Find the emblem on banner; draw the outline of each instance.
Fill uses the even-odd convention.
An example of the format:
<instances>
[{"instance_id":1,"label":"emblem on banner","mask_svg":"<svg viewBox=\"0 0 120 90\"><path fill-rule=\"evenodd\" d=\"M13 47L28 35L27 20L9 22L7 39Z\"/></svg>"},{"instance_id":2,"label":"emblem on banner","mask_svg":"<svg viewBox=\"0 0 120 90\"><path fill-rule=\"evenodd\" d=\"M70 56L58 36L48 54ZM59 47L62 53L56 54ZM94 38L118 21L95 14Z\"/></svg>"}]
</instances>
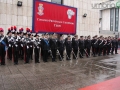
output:
<instances>
[{"instance_id":1,"label":"emblem on banner","mask_svg":"<svg viewBox=\"0 0 120 90\"><path fill-rule=\"evenodd\" d=\"M44 9L43 4L40 3L38 7L38 15L40 15L40 16L44 15Z\"/></svg>"},{"instance_id":2,"label":"emblem on banner","mask_svg":"<svg viewBox=\"0 0 120 90\"><path fill-rule=\"evenodd\" d=\"M67 11L68 19L72 19L72 16L76 15L75 14L75 12L73 10L69 9Z\"/></svg>"}]
</instances>

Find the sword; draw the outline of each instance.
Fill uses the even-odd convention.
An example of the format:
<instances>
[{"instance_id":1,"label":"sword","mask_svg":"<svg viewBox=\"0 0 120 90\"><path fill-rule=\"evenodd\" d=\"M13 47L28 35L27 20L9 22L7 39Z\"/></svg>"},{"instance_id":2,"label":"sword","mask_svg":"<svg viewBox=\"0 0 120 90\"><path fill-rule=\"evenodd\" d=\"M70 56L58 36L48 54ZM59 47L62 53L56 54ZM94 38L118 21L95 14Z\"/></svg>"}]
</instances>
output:
<instances>
[{"instance_id":1,"label":"sword","mask_svg":"<svg viewBox=\"0 0 120 90\"><path fill-rule=\"evenodd\" d=\"M89 56L90 57L85 49L84 50L88 57Z\"/></svg>"},{"instance_id":2,"label":"sword","mask_svg":"<svg viewBox=\"0 0 120 90\"><path fill-rule=\"evenodd\" d=\"M53 58L52 51L51 50L49 51L52 58Z\"/></svg>"},{"instance_id":3,"label":"sword","mask_svg":"<svg viewBox=\"0 0 120 90\"><path fill-rule=\"evenodd\" d=\"M78 59L73 50L72 52L76 59Z\"/></svg>"},{"instance_id":4,"label":"sword","mask_svg":"<svg viewBox=\"0 0 120 90\"><path fill-rule=\"evenodd\" d=\"M57 50L59 55L62 61L62 59L61 55L59 51L59 50Z\"/></svg>"},{"instance_id":5,"label":"sword","mask_svg":"<svg viewBox=\"0 0 120 90\"><path fill-rule=\"evenodd\" d=\"M79 53L81 57L83 57L80 51L79 49Z\"/></svg>"}]
</instances>

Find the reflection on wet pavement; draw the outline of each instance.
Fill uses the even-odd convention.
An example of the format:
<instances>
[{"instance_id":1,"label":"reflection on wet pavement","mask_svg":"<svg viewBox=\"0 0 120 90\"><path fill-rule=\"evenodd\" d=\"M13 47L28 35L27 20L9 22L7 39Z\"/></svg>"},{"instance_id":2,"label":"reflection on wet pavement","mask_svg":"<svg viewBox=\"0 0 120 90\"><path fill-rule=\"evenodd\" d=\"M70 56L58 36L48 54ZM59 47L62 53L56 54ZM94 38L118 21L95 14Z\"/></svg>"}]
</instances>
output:
<instances>
[{"instance_id":1,"label":"reflection on wet pavement","mask_svg":"<svg viewBox=\"0 0 120 90\"><path fill-rule=\"evenodd\" d=\"M30 64L23 64L23 60L19 60L19 65L15 66L13 64L11 61L7 61L7 65L5 66L0 66L0 90L76 90L83 87L94 84L100 82L117 77L120 75L120 55L110 55L112 56L108 56L102 57L104 56L98 57L94 57L81 59L68 61L64 60L65 61L59 61L52 63L54 62L49 61L48 63L43 63L42 60L40 64L34 64L34 60L33 62L32 60Z\"/></svg>"}]
</instances>

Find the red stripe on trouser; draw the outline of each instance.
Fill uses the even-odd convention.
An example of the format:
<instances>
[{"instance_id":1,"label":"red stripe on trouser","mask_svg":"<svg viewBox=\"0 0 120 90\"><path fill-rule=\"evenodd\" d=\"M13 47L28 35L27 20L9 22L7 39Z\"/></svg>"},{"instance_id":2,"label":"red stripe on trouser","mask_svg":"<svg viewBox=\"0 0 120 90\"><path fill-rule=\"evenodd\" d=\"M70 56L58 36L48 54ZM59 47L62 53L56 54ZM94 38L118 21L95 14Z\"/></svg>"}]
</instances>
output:
<instances>
[{"instance_id":1,"label":"red stripe on trouser","mask_svg":"<svg viewBox=\"0 0 120 90\"><path fill-rule=\"evenodd\" d=\"M13 56L12 60L14 63L14 48L12 48L12 58Z\"/></svg>"},{"instance_id":2,"label":"red stripe on trouser","mask_svg":"<svg viewBox=\"0 0 120 90\"><path fill-rule=\"evenodd\" d=\"M24 45L24 60L26 63L26 49Z\"/></svg>"}]
</instances>

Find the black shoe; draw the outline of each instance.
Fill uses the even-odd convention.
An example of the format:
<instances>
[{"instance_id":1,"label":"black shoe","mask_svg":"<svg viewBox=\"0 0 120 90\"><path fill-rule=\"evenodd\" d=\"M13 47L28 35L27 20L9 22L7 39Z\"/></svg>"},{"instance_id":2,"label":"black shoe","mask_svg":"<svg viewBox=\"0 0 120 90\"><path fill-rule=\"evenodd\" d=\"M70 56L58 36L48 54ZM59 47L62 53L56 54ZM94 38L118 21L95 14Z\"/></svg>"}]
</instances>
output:
<instances>
[{"instance_id":1,"label":"black shoe","mask_svg":"<svg viewBox=\"0 0 120 90\"><path fill-rule=\"evenodd\" d=\"M80 58L83 58L81 55Z\"/></svg>"},{"instance_id":2,"label":"black shoe","mask_svg":"<svg viewBox=\"0 0 120 90\"><path fill-rule=\"evenodd\" d=\"M5 64L0 64L3 65L7 65Z\"/></svg>"},{"instance_id":3,"label":"black shoe","mask_svg":"<svg viewBox=\"0 0 120 90\"><path fill-rule=\"evenodd\" d=\"M119 53L114 53L117 54Z\"/></svg>"},{"instance_id":4,"label":"black shoe","mask_svg":"<svg viewBox=\"0 0 120 90\"><path fill-rule=\"evenodd\" d=\"M62 61L62 59L59 59L59 61Z\"/></svg>"},{"instance_id":5,"label":"black shoe","mask_svg":"<svg viewBox=\"0 0 120 90\"><path fill-rule=\"evenodd\" d=\"M18 63L14 63L14 65L18 65Z\"/></svg>"}]
</instances>

